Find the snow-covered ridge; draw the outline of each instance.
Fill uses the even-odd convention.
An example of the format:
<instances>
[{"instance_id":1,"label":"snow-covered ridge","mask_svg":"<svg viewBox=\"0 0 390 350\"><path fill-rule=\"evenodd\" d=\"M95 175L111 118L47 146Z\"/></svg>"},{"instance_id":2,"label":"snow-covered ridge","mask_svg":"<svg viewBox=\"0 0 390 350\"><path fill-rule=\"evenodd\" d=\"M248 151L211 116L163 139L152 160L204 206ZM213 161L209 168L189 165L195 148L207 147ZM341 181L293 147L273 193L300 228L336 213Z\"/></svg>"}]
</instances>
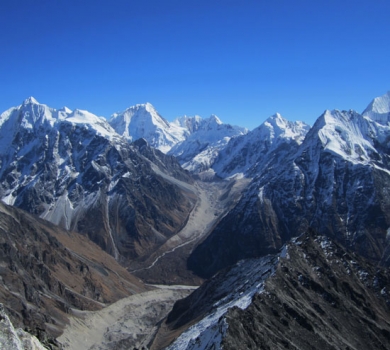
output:
<instances>
[{"instance_id":1,"label":"snow-covered ridge","mask_svg":"<svg viewBox=\"0 0 390 350\"><path fill-rule=\"evenodd\" d=\"M2 130L2 135L4 135L3 128L7 128L9 136L13 135L18 131L20 127L26 130L34 130L45 124L52 128L58 128L61 122L67 122L76 125L84 125L85 127L94 129L97 134L104 136L110 139L115 136L117 136L114 130L103 117L99 117L87 111L78 109L71 111L69 108L65 107L58 109L51 108L44 104L40 104L35 98L29 97L19 106L11 108L0 115L0 127Z\"/></svg>"},{"instance_id":2,"label":"snow-covered ridge","mask_svg":"<svg viewBox=\"0 0 390 350\"><path fill-rule=\"evenodd\" d=\"M209 118L204 119L197 115L192 117L188 116L186 116L180 117L175 119L172 123L180 126L183 127L188 130L190 134L191 134L201 129L205 129L218 128L218 126L223 124L222 122L217 116L212 114Z\"/></svg>"},{"instance_id":3,"label":"snow-covered ridge","mask_svg":"<svg viewBox=\"0 0 390 350\"><path fill-rule=\"evenodd\" d=\"M341 112L337 110L326 111L323 116L325 123L323 127L318 131L318 135L325 150L338 154L352 162L363 162L365 163L370 161L370 157L369 153L375 152L375 149L371 143L372 141L368 134L369 128L369 124L357 113L353 111Z\"/></svg>"},{"instance_id":4,"label":"snow-covered ridge","mask_svg":"<svg viewBox=\"0 0 390 350\"><path fill-rule=\"evenodd\" d=\"M93 127L99 135L107 137L109 140L117 136L115 131L108 123L105 118L97 116L87 111L77 109L71 112L65 110L66 118L64 119L67 122L74 124L83 125L88 128Z\"/></svg>"},{"instance_id":5,"label":"snow-covered ridge","mask_svg":"<svg viewBox=\"0 0 390 350\"><path fill-rule=\"evenodd\" d=\"M208 169L212 166L220 151L227 145L231 138L246 134L248 130L244 128L227 124L223 124L217 116L211 115L209 118L203 119L198 116L190 117L180 117L173 122L178 125L185 125L189 133L185 140L175 145L168 153L177 157L182 166L189 171L199 173Z\"/></svg>"},{"instance_id":6,"label":"snow-covered ridge","mask_svg":"<svg viewBox=\"0 0 390 350\"><path fill-rule=\"evenodd\" d=\"M239 173L247 174L250 169L254 166L258 168L266 164L269 155L282 145L300 145L303 141L310 127L306 124L302 122L291 122L286 120L278 113L269 118L261 125L243 136L235 137L228 144L221 152L213 167L217 174L222 177L227 177Z\"/></svg>"},{"instance_id":7,"label":"snow-covered ridge","mask_svg":"<svg viewBox=\"0 0 390 350\"><path fill-rule=\"evenodd\" d=\"M186 116L178 118L172 122L167 122L150 103L140 104L130 107L122 112L113 114L109 121L84 110L77 109L73 111L66 107L58 109L51 108L44 104L40 104L35 98L29 97L19 106L11 108L0 115L0 127L2 131L0 137L0 146L3 154L8 154L12 141L20 131L46 134L54 130L58 130L68 123L74 126L78 126L110 140L123 138L130 142L142 138L146 140L149 145L163 152L177 157L182 166L192 171L197 172L209 169L218 155L220 150L224 148L232 137L245 134L249 131L244 128L222 123L218 117L214 115L204 119L198 116L190 117ZM41 131L47 128L46 132Z\"/></svg>"},{"instance_id":8,"label":"snow-covered ridge","mask_svg":"<svg viewBox=\"0 0 390 350\"><path fill-rule=\"evenodd\" d=\"M230 308L235 307L242 309L246 309L250 304L255 293L262 293L264 289L264 284L267 279L274 274L279 260L279 255L250 259L244 260L237 263L215 287L215 289L211 288L213 297L220 295L226 295L215 302L209 313L198 322L189 328L176 339L166 350L175 350L216 349L220 349L221 342L227 329L227 324L224 317ZM280 255L286 256L285 249L282 249Z\"/></svg>"},{"instance_id":9,"label":"snow-covered ridge","mask_svg":"<svg viewBox=\"0 0 390 350\"><path fill-rule=\"evenodd\" d=\"M289 122L278 113L270 117L260 126L249 132L247 129L222 123L220 119L214 115L204 119L199 116L182 116L171 122L164 119L150 103L138 104L118 113L114 113L108 121L89 112L77 109L73 111L66 107L55 109L39 103L35 98L29 97L20 106L9 109L0 115L0 128L4 131L0 137L0 147L4 155L10 147L10 138L17 133L20 126L25 130L31 130L47 125L56 129L60 123L69 123L73 125L80 125L110 140L123 137L129 141L134 141L142 137L153 147L176 157L184 168L196 173L209 171L225 178L240 173L250 176L248 172L252 173L265 164L266 154L270 154L283 145L301 145L311 127L302 122ZM388 143L387 139L390 108L390 91L372 101L361 115L352 111L326 111L316 122L311 133L317 133L323 147L330 152L335 152L352 162L368 162L374 149L373 140L377 139L381 143Z\"/></svg>"},{"instance_id":10,"label":"snow-covered ridge","mask_svg":"<svg viewBox=\"0 0 390 350\"><path fill-rule=\"evenodd\" d=\"M182 165L186 169L194 171L199 167L209 167L218 152L228 141L231 137L248 132L245 128L235 127L229 125L223 124L217 116L213 115L204 119L199 116L190 117L186 116L180 117L171 122L163 118L149 102L145 104L139 104L129 108L122 112L113 114L109 122L112 127L121 135L130 141L135 141L136 139L143 138L153 147L177 157Z\"/></svg>"},{"instance_id":11,"label":"snow-covered ridge","mask_svg":"<svg viewBox=\"0 0 390 350\"><path fill-rule=\"evenodd\" d=\"M316 134L324 150L338 155L350 162L356 164L369 164L373 162L373 158L378 160L376 145L378 142L386 146L390 132L390 125L383 124L362 115L353 110L347 111L332 110L332 111L327 110L319 117L311 130L300 151L301 153L306 152L307 148L313 148Z\"/></svg>"}]
</instances>

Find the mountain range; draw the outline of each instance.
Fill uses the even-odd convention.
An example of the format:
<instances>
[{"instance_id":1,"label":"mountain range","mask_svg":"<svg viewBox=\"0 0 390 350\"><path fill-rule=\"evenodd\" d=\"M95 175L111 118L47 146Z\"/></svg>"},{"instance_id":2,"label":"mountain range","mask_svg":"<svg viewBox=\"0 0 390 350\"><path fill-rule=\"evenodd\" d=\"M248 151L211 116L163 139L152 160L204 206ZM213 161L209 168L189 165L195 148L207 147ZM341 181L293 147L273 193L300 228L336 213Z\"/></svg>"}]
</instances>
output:
<instances>
[{"instance_id":1,"label":"mountain range","mask_svg":"<svg viewBox=\"0 0 390 350\"><path fill-rule=\"evenodd\" d=\"M222 220L202 244L197 247L190 257L188 266L204 277L210 277L221 268L229 265L241 259L276 252L286 241L304 232L310 227L322 234L333 237L364 256L383 265L389 265L389 237L388 232L390 220L389 213L390 198L388 192L390 187L389 156L389 125L382 115L373 120L367 116L374 115L375 106L361 114L354 111L325 111L308 132L306 127L298 129L304 132L295 137L293 130L278 135L293 135L279 137L270 142L267 137L259 139L257 144L250 143L245 149L257 148L264 151L256 152L257 158L243 169L254 178L244 192L240 201ZM235 166L235 162L228 162L226 155L222 160L231 166ZM388 93L381 101L390 99ZM240 139L232 141L239 144Z\"/></svg>"},{"instance_id":2,"label":"mountain range","mask_svg":"<svg viewBox=\"0 0 390 350\"><path fill-rule=\"evenodd\" d=\"M373 100L363 112L326 110L311 127L302 122L290 122L277 113L252 131L223 123L215 114L206 119L185 116L168 123L149 102L131 107L107 120L84 110L55 109L39 103L32 97L0 114L0 196L3 202L0 218L3 223L2 248L4 257L2 278L6 286L0 297L14 322L41 329L56 337L65 327L68 309L88 307L78 300L93 299L88 308L93 309L93 305L111 303L131 293L141 293L149 289L140 282L138 290L113 287L114 280L101 280L99 288L93 284L103 277L85 277L85 270L102 274L102 260L92 262L86 250L77 251L60 237L70 237L81 246L93 246L118 264L113 270L126 268L128 283L135 283L132 274L152 284L204 284L184 301L179 301L153 338L148 340L147 347L158 349L166 346L184 332L171 349L220 347L235 348L239 341L256 348L283 348L287 345L307 349L308 343L287 334L320 334L317 348L339 348L364 349L351 341L356 332L344 326L346 314L361 306L370 311L354 314L354 325L370 324L369 331L361 335L361 347L371 339L374 348L386 348L390 319L388 307L386 276L390 262L390 92ZM73 297L66 296L65 281L52 271L73 271L72 265L84 274L84 279L74 278ZM258 312L250 314L262 336L255 336L245 310L262 309L266 313L281 320L281 311L287 321L280 323L265 323ZM297 303L288 302L289 296L278 292L268 304L267 284L279 289L288 284ZM47 295L58 300L56 305L64 305L57 316L42 318L50 304ZM322 314L329 315L326 332L317 331L318 320ZM7 220L16 220L21 227L16 236ZM363 271L370 270L371 282L366 285L360 277ZM303 254L323 256L325 260L301 260ZM344 316L331 309L332 299L343 310ZM347 255L364 269L352 270ZM330 295L327 306L319 301L317 295ZM312 301L311 306L299 304L304 295ZM320 265L322 278L309 275ZM285 280L282 271L298 271ZM113 297L103 296L112 288L118 289ZM300 250L290 259L286 259L286 249L290 252ZM55 329L48 324L54 324L61 313L61 321ZM23 286L15 282L18 275L23 276ZM337 247L329 253L323 253L327 246ZM40 308L36 318L29 310ZM351 281L348 269L358 276ZM17 240L25 240L25 246L16 244ZM340 294L332 295L331 286Z\"/></svg>"}]
</instances>

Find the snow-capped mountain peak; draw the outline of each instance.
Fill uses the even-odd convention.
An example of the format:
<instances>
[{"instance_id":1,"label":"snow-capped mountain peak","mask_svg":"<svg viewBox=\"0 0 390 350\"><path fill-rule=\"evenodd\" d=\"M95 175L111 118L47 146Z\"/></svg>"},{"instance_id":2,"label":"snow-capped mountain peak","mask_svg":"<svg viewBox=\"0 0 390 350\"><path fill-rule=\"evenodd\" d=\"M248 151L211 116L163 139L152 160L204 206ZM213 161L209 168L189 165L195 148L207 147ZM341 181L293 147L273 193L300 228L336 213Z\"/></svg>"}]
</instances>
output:
<instances>
[{"instance_id":1,"label":"snow-capped mountain peak","mask_svg":"<svg viewBox=\"0 0 390 350\"><path fill-rule=\"evenodd\" d=\"M197 130L203 119L200 116L196 115L192 117L190 116L185 115L177 118L171 123L180 126L189 131L187 132L190 134Z\"/></svg>"},{"instance_id":2,"label":"snow-capped mountain peak","mask_svg":"<svg viewBox=\"0 0 390 350\"><path fill-rule=\"evenodd\" d=\"M318 119L310 132L307 142L308 146L311 141L314 132L316 133L324 151L336 154L353 163L360 163L365 164L371 161L373 153L376 153L372 139L374 135L380 140L380 134L384 131L378 128L378 124L369 119L367 119L355 111L326 110ZM304 146L303 150L307 148Z\"/></svg>"},{"instance_id":3,"label":"snow-capped mountain peak","mask_svg":"<svg viewBox=\"0 0 390 350\"><path fill-rule=\"evenodd\" d=\"M232 139L226 147L221 152L213 167L217 174L222 177L227 177L239 173L243 173L247 175L249 170L255 165L256 169L263 166L267 160L269 155L282 145L290 145L287 149L291 150L302 143L304 138L310 127L306 124L302 122L292 122L285 120L278 112L270 117L261 125L248 133L236 138Z\"/></svg>"},{"instance_id":4,"label":"snow-capped mountain peak","mask_svg":"<svg viewBox=\"0 0 390 350\"><path fill-rule=\"evenodd\" d=\"M269 132L268 138L272 139L279 137L295 139L297 142L301 143L306 133L309 129L308 125L302 122L291 122L282 117L280 113L276 113L270 117L258 128L259 130L266 129L267 135ZM265 130L263 130L262 135Z\"/></svg>"},{"instance_id":5,"label":"snow-capped mountain peak","mask_svg":"<svg viewBox=\"0 0 390 350\"><path fill-rule=\"evenodd\" d=\"M222 122L216 115L212 114L209 118L209 123L214 123L218 125L224 124Z\"/></svg>"},{"instance_id":6,"label":"snow-capped mountain peak","mask_svg":"<svg viewBox=\"0 0 390 350\"><path fill-rule=\"evenodd\" d=\"M183 116L176 119L171 123L177 125L178 125L188 130L189 134L192 134L201 130L206 131L206 130L217 129L221 126L226 127L220 119L216 115L212 114L209 118L203 118L197 115L191 117L189 116Z\"/></svg>"},{"instance_id":7,"label":"snow-capped mountain peak","mask_svg":"<svg viewBox=\"0 0 390 350\"><path fill-rule=\"evenodd\" d=\"M47 122L53 125L55 121L58 117L56 110L38 102L32 97L28 97L30 98L25 99L21 105L10 109L1 114L0 119L0 127L2 127L5 123L9 123L8 127L12 129L21 127L25 129L29 129L31 130L35 128L35 126L41 125Z\"/></svg>"},{"instance_id":8,"label":"snow-capped mountain peak","mask_svg":"<svg viewBox=\"0 0 390 350\"><path fill-rule=\"evenodd\" d=\"M200 173L206 171L212 166L220 151L224 148L231 138L248 133L248 130L244 128L227 124L223 124L221 120L215 115L211 115L208 119L203 119L199 116L189 117L185 116L177 119L172 123L185 127L189 134L185 141L177 144L170 150L169 154L176 156L183 167L188 170L193 172Z\"/></svg>"},{"instance_id":9,"label":"snow-capped mountain peak","mask_svg":"<svg viewBox=\"0 0 390 350\"><path fill-rule=\"evenodd\" d=\"M52 133L59 130L67 124L83 126L83 128L91 131L91 135L100 135L110 140L120 137L112 128L104 118L101 118L87 111L79 110L72 111L65 107L61 109L51 108L44 104L41 104L32 97L28 97L21 105L11 108L0 115L0 127L2 131L0 135L0 154L5 154L17 150L23 154L23 152L29 152L30 142L35 139L36 147L45 139ZM14 145L17 139L21 142L17 146ZM24 151L24 147L28 147Z\"/></svg>"},{"instance_id":10,"label":"snow-capped mountain peak","mask_svg":"<svg viewBox=\"0 0 390 350\"><path fill-rule=\"evenodd\" d=\"M156 110L153 105L148 102L144 104L137 104L128 108L124 112L114 113L111 117L110 124L120 126L123 130L123 135L129 138L136 139L139 137L134 136L133 133L135 131L141 131L137 128L144 128L148 126L154 126L165 127L169 128L169 122L164 119Z\"/></svg>"},{"instance_id":11,"label":"snow-capped mountain peak","mask_svg":"<svg viewBox=\"0 0 390 350\"><path fill-rule=\"evenodd\" d=\"M128 108L122 112L113 114L109 122L116 132L123 136L130 141L134 141L140 138L144 138L151 146L160 150L166 153L175 143L182 141L186 132L184 128L178 125L171 123L164 119L150 103L146 103L144 104L138 104Z\"/></svg>"},{"instance_id":12,"label":"snow-capped mountain peak","mask_svg":"<svg viewBox=\"0 0 390 350\"><path fill-rule=\"evenodd\" d=\"M374 98L364 111L363 116L367 117L379 123L383 124L387 124L390 120L390 90L387 93L379 97Z\"/></svg>"},{"instance_id":13,"label":"snow-capped mountain peak","mask_svg":"<svg viewBox=\"0 0 390 350\"><path fill-rule=\"evenodd\" d=\"M59 112L64 112L62 113L68 114L72 113L72 110L65 106L63 108L59 109Z\"/></svg>"},{"instance_id":14,"label":"snow-capped mountain peak","mask_svg":"<svg viewBox=\"0 0 390 350\"><path fill-rule=\"evenodd\" d=\"M39 104L39 102L33 97L31 96L29 97L23 101L23 105L32 104Z\"/></svg>"}]
</instances>

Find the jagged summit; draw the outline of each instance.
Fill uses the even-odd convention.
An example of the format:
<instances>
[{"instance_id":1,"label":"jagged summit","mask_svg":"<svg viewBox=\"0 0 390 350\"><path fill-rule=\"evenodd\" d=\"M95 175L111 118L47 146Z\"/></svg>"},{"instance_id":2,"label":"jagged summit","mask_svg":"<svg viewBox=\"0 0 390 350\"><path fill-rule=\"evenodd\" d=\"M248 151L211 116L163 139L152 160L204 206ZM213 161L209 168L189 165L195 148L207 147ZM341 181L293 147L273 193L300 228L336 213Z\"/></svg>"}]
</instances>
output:
<instances>
[{"instance_id":1,"label":"jagged summit","mask_svg":"<svg viewBox=\"0 0 390 350\"><path fill-rule=\"evenodd\" d=\"M33 97L31 96L29 97L23 101L23 105L32 104L39 104L39 102Z\"/></svg>"},{"instance_id":2,"label":"jagged summit","mask_svg":"<svg viewBox=\"0 0 390 350\"><path fill-rule=\"evenodd\" d=\"M110 120L115 121L114 120L123 118L126 122L130 122L132 118L133 119L140 119L144 118L145 119L149 118L154 119L157 121L162 122L168 125L170 123L164 119L157 111L151 103L147 102L143 104L138 104L129 107L123 111L115 113L111 116Z\"/></svg>"},{"instance_id":3,"label":"jagged summit","mask_svg":"<svg viewBox=\"0 0 390 350\"><path fill-rule=\"evenodd\" d=\"M73 113L72 112L72 110L65 106L58 111L63 112L67 114Z\"/></svg>"},{"instance_id":4,"label":"jagged summit","mask_svg":"<svg viewBox=\"0 0 390 350\"><path fill-rule=\"evenodd\" d=\"M372 163L373 155L377 153L373 140L374 136L379 142L383 142L387 130L380 127L370 119L365 118L360 114L354 110L342 111L336 109L331 111L327 110L319 117L310 131L304 146L301 151L304 153L308 148L313 149L314 145L313 140L319 140L321 147L325 152L329 152L340 156L344 159L355 164L367 164Z\"/></svg>"},{"instance_id":5,"label":"jagged summit","mask_svg":"<svg viewBox=\"0 0 390 350\"><path fill-rule=\"evenodd\" d=\"M194 173L200 173L209 170L218 156L219 152L226 146L230 139L237 136L247 134L248 129L228 124L223 124L221 120L215 115L211 115L208 119L204 119L198 116L190 117L185 116L177 119L172 123L185 127L189 134L183 142L179 143L172 148L168 153L177 157L182 166L186 169Z\"/></svg>"},{"instance_id":6,"label":"jagged summit","mask_svg":"<svg viewBox=\"0 0 390 350\"><path fill-rule=\"evenodd\" d=\"M185 129L179 126L170 123L160 115L154 107L149 103L140 104L127 108L125 111L113 114L109 121L110 125L114 128L117 133L123 136L130 141L134 141L140 138L146 139L151 146L165 152L169 151L172 146L178 142L184 140Z\"/></svg>"},{"instance_id":7,"label":"jagged summit","mask_svg":"<svg viewBox=\"0 0 390 350\"><path fill-rule=\"evenodd\" d=\"M146 103L135 104L134 106L131 106L122 111L117 112L112 115L111 118L115 117L119 115L122 115L127 112L128 113L127 117L130 117L137 112L141 112L141 111L149 113L151 117L155 117L157 119L162 118L165 122L165 119L158 113L156 109L150 102L146 102Z\"/></svg>"},{"instance_id":8,"label":"jagged summit","mask_svg":"<svg viewBox=\"0 0 390 350\"><path fill-rule=\"evenodd\" d=\"M189 116L185 115L175 119L172 123L185 129L188 130L188 134L192 134L193 132L197 130L203 118L197 115L193 116Z\"/></svg>"},{"instance_id":9,"label":"jagged summit","mask_svg":"<svg viewBox=\"0 0 390 350\"><path fill-rule=\"evenodd\" d=\"M295 139L300 139L301 143L303 139L310 127L306 123L298 121L296 122L292 122L282 117L281 113L276 113L269 118L257 129L261 129L268 128L270 133L270 138L275 138L279 137Z\"/></svg>"},{"instance_id":10,"label":"jagged summit","mask_svg":"<svg viewBox=\"0 0 390 350\"><path fill-rule=\"evenodd\" d=\"M292 122L285 120L278 112L267 119L263 124L244 135L233 138L221 152L213 166L213 168L219 176L224 177L232 176L238 173L242 173L247 175L251 172L256 171L267 163L272 152L281 147L287 150L291 151L301 144L310 127L306 124L302 122Z\"/></svg>"},{"instance_id":11,"label":"jagged summit","mask_svg":"<svg viewBox=\"0 0 390 350\"><path fill-rule=\"evenodd\" d=\"M218 116L217 116L213 114L211 116L207 118L203 118L197 115L190 117L192 116L184 116L176 118L173 122L173 124L179 125L187 129L188 129L189 133L191 134L199 130L200 129L205 129L213 127L218 128L218 126L224 125L223 123Z\"/></svg>"},{"instance_id":12,"label":"jagged summit","mask_svg":"<svg viewBox=\"0 0 390 350\"><path fill-rule=\"evenodd\" d=\"M73 111L66 107L59 109L52 108L44 104L39 103L32 97L28 97L21 105L11 108L0 115L0 128L4 128L0 141L0 146L7 148L11 139L19 133L29 132L41 135L51 133L53 129L59 130L63 125L69 123L73 125L79 124L85 126L93 132L105 136L109 139L120 137L108 123L106 119L97 116L85 110L77 109ZM9 131L4 132L5 129Z\"/></svg>"},{"instance_id":13,"label":"jagged summit","mask_svg":"<svg viewBox=\"0 0 390 350\"><path fill-rule=\"evenodd\" d=\"M275 119L284 119L280 113L278 112L277 112L270 117L270 118Z\"/></svg>"},{"instance_id":14,"label":"jagged summit","mask_svg":"<svg viewBox=\"0 0 390 350\"><path fill-rule=\"evenodd\" d=\"M216 115L212 114L209 118L210 122L214 122L219 125L223 124L222 122Z\"/></svg>"}]
</instances>

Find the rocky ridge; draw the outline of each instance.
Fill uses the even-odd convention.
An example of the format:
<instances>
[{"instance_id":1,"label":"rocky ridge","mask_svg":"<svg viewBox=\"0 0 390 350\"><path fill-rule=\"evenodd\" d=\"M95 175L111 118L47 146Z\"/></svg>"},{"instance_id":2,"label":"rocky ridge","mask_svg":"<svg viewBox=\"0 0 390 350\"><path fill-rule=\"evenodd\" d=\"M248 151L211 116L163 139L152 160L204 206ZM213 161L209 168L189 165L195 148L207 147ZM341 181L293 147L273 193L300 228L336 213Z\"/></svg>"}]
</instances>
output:
<instances>
[{"instance_id":1,"label":"rocky ridge","mask_svg":"<svg viewBox=\"0 0 390 350\"><path fill-rule=\"evenodd\" d=\"M41 344L37 338L19 328L15 329L4 309L4 305L0 304L0 348L10 350L45 350L46 348Z\"/></svg>"},{"instance_id":2,"label":"rocky ridge","mask_svg":"<svg viewBox=\"0 0 390 350\"><path fill-rule=\"evenodd\" d=\"M369 349L385 349L389 347L390 317L390 302L388 269L377 267L359 255L350 251L328 237L320 235L311 230L287 244L281 252L274 256L241 261L232 267L220 272L185 299L176 303L168 318L165 333L159 338L169 342L169 335L183 332L167 349L209 349L213 348L234 349L240 348L267 349Z\"/></svg>"},{"instance_id":3,"label":"rocky ridge","mask_svg":"<svg viewBox=\"0 0 390 350\"><path fill-rule=\"evenodd\" d=\"M273 349L362 349L387 349L390 345L390 284L388 269L379 268L356 254L347 250L327 237L311 233L300 237L288 246L286 259L282 259L276 273L267 281L264 293L255 296L250 306L246 310L231 309L226 318L228 328L222 344L224 349L250 348Z\"/></svg>"}]
</instances>

